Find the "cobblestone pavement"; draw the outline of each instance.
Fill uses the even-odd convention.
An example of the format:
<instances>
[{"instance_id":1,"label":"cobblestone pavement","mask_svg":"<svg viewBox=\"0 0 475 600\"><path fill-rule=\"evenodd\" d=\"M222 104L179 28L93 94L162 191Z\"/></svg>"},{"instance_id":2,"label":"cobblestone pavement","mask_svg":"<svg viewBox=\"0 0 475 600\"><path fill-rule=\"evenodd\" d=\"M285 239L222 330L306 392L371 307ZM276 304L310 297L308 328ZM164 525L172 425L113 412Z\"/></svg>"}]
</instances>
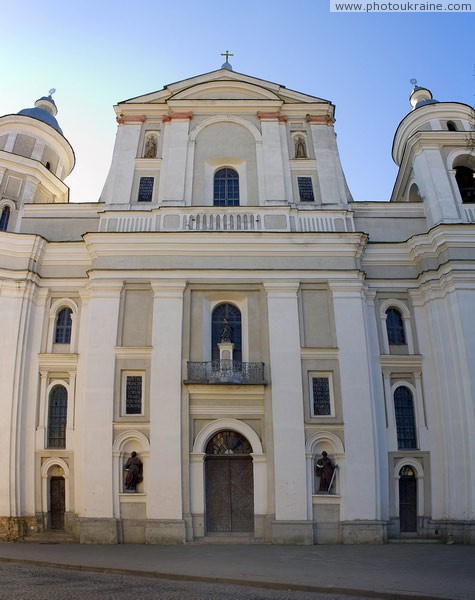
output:
<instances>
[{"instance_id":1,"label":"cobblestone pavement","mask_svg":"<svg viewBox=\"0 0 475 600\"><path fill-rule=\"evenodd\" d=\"M98 600L224 600L369 600L369 598L293 591L278 591L233 585L152 579L142 577L95 573L12 564L0 563L0 600Z\"/></svg>"}]
</instances>

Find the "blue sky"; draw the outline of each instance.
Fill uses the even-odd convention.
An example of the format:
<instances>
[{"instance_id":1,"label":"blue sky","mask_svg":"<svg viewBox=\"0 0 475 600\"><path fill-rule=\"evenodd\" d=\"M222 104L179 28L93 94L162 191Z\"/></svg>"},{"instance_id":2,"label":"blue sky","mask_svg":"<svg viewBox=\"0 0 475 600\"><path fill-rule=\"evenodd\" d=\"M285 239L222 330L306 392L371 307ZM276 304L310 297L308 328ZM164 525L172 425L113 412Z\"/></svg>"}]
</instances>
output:
<instances>
[{"instance_id":1,"label":"blue sky","mask_svg":"<svg viewBox=\"0 0 475 600\"><path fill-rule=\"evenodd\" d=\"M230 60L235 71L263 78L296 90L331 100L336 106L336 129L343 166L354 200L389 200L397 170L391 158L392 139L397 125L409 110L410 78L431 89L437 100L464 102L471 105L475 103L474 52L475 13L452 14L330 13L328 0L261 1L219 2L214 0L165 2L159 0L105 2L85 0L76 3L53 0L43 5L36 0L20 0L2 7L2 22L11 24L3 30L0 60L0 115L13 113L30 106L53 86L57 89L58 121L76 153L76 168L66 182L71 188L71 201L97 201L109 167L116 130L115 116L112 107L117 101L160 89L166 84L219 68L223 61L220 53L228 49L236 55Z\"/></svg>"}]
</instances>

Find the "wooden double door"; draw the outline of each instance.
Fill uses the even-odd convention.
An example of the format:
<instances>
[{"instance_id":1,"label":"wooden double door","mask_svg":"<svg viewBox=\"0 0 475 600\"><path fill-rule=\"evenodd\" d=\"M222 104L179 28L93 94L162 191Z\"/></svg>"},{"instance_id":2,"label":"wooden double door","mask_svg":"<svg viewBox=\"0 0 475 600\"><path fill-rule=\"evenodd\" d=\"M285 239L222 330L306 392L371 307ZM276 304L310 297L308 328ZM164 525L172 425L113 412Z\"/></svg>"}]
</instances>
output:
<instances>
[{"instance_id":1,"label":"wooden double door","mask_svg":"<svg viewBox=\"0 0 475 600\"><path fill-rule=\"evenodd\" d=\"M252 457L243 455L208 455L205 462L206 480L206 525L207 533L242 533L254 531L254 511L253 468Z\"/></svg>"}]
</instances>

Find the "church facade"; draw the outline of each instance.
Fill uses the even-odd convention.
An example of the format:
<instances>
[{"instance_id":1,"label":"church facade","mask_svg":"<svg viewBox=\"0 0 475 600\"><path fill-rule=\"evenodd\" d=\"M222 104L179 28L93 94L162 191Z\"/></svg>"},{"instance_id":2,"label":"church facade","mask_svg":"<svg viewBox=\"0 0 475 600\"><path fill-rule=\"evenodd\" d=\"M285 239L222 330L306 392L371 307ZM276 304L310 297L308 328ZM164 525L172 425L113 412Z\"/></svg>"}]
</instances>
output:
<instances>
[{"instance_id":1,"label":"church facade","mask_svg":"<svg viewBox=\"0 0 475 600\"><path fill-rule=\"evenodd\" d=\"M65 179L74 167L74 152L59 127L53 98L44 96L32 107L0 118L0 353L0 449L6 471L0 481L0 537L5 540L50 530L64 530L81 543L177 543L216 539L298 544L375 543L406 537L475 543L475 167L470 145L474 109L464 104L434 101L429 90L416 86L411 95L412 110L402 120L394 136L393 157L399 168L390 203L354 202L348 190L337 150L332 102L233 71L227 61L221 69L169 85L156 92L121 102L115 107L118 127L111 167L99 203L69 204Z\"/></svg>"}]
</instances>

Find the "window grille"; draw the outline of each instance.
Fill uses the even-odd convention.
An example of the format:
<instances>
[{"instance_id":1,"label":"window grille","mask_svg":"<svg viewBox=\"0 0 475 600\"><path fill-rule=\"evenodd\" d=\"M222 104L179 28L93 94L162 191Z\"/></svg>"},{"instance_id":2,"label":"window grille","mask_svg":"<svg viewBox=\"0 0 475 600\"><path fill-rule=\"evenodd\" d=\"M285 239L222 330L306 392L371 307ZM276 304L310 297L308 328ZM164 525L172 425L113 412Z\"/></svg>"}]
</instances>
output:
<instances>
[{"instance_id":1,"label":"window grille","mask_svg":"<svg viewBox=\"0 0 475 600\"><path fill-rule=\"evenodd\" d=\"M405 386L399 386L394 393L394 401L397 435L398 449L416 449L417 445L415 419L413 397L411 390Z\"/></svg>"},{"instance_id":2,"label":"window grille","mask_svg":"<svg viewBox=\"0 0 475 600\"><path fill-rule=\"evenodd\" d=\"M386 325L389 345L406 345L406 340L403 320L400 312L397 309L391 308L386 311Z\"/></svg>"},{"instance_id":3,"label":"window grille","mask_svg":"<svg viewBox=\"0 0 475 600\"><path fill-rule=\"evenodd\" d=\"M69 344L71 340L72 320L71 316L73 311L69 308L62 308L58 313L56 319L55 329L54 344Z\"/></svg>"},{"instance_id":4,"label":"window grille","mask_svg":"<svg viewBox=\"0 0 475 600\"><path fill-rule=\"evenodd\" d=\"M228 168L224 168L217 171L214 176L214 191L213 200L214 206L239 206L239 201L240 197L239 190L239 175L235 170Z\"/></svg>"},{"instance_id":5,"label":"window grille","mask_svg":"<svg viewBox=\"0 0 475 600\"><path fill-rule=\"evenodd\" d=\"M214 361L220 359L219 347L218 346L221 340L221 334L226 324L230 329L230 341L234 344L233 353L233 358L236 363L242 361L242 334L241 311L235 306L227 303L218 305L213 311L212 318L212 358Z\"/></svg>"},{"instance_id":6,"label":"window grille","mask_svg":"<svg viewBox=\"0 0 475 600\"><path fill-rule=\"evenodd\" d=\"M67 391L65 387L61 385L53 387L49 395L48 431L48 448L65 448L66 444L67 403Z\"/></svg>"}]
</instances>

